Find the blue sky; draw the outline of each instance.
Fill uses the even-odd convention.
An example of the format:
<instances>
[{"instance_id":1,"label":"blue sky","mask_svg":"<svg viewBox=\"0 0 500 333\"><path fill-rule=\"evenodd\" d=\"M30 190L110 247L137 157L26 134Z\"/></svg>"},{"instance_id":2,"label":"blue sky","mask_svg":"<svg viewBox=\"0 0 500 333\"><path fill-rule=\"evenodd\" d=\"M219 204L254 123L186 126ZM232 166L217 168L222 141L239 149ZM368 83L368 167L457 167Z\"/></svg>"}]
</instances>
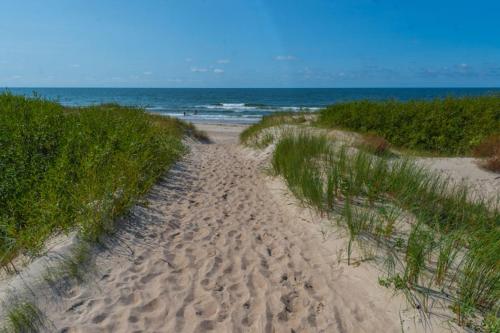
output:
<instances>
[{"instance_id":1,"label":"blue sky","mask_svg":"<svg viewBox=\"0 0 500 333\"><path fill-rule=\"evenodd\" d=\"M28 86L91 87L373 87L500 86L500 1L396 0L193 0L71 0L21 0L13 1L1 0L0 5L0 87Z\"/></svg>"}]
</instances>

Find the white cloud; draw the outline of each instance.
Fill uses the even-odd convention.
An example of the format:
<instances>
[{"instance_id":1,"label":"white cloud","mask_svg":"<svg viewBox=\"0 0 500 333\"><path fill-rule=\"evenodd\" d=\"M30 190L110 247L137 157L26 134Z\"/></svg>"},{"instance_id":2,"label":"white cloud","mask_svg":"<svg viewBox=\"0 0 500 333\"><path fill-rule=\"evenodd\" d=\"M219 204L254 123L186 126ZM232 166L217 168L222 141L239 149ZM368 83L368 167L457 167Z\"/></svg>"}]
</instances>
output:
<instances>
[{"instance_id":1,"label":"white cloud","mask_svg":"<svg viewBox=\"0 0 500 333\"><path fill-rule=\"evenodd\" d=\"M150 71L146 71L142 73L145 75L152 75L152 72Z\"/></svg>"},{"instance_id":2,"label":"white cloud","mask_svg":"<svg viewBox=\"0 0 500 333\"><path fill-rule=\"evenodd\" d=\"M230 59L219 59L218 61L217 59L217 63L221 64L225 64L230 63Z\"/></svg>"},{"instance_id":3,"label":"white cloud","mask_svg":"<svg viewBox=\"0 0 500 333\"><path fill-rule=\"evenodd\" d=\"M192 58L185 58L185 61L188 62L192 62Z\"/></svg>"},{"instance_id":4,"label":"white cloud","mask_svg":"<svg viewBox=\"0 0 500 333\"><path fill-rule=\"evenodd\" d=\"M71 64L70 67L75 68L79 68L80 66L80 64Z\"/></svg>"},{"instance_id":5,"label":"white cloud","mask_svg":"<svg viewBox=\"0 0 500 333\"><path fill-rule=\"evenodd\" d=\"M295 56L291 55L279 55L274 58L274 59L278 61L288 61L295 60L296 58Z\"/></svg>"},{"instance_id":6,"label":"white cloud","mask_svg":"<svg viewBox=\"0 0 500 333\"><path fill-rule=\"evenodd\" d=\"M472 66L466 63L460 63L460 64L438 67L430 67L421 69L418 74L425 77L454 77L452 78L459 77L478 77L484 73L484 69L483 71Z\"/></svg>"},{"instance_id":7,"label":"white cloud","mask_svg":"<svg viewBox=\"0 0 500 333\"><path fill-rule=\"evenodd\" d=\"M11 76L11 79L20 79L23 77L20 75L15 75Z\"/></svg>"},{"instance_id":8,"label":"white cloud","mask_svg":"<svg viewBox=\"0 0 500 333\"><path fill-rule=\"evenodd\" d=\"M205 68L191 67L191 72L203 73L208 71L209 70Z\"/></svg>"},{"instance_id":9,"label":"white cloud","mask_svg":"<svg viewBox=\"0 0 500 333\"><path fill-rule=\"evenodd\" d=\"M217 74L221 74L224 73L224 70L219 68L216 68L212 71Z\"/></svg>"}]
</instances>

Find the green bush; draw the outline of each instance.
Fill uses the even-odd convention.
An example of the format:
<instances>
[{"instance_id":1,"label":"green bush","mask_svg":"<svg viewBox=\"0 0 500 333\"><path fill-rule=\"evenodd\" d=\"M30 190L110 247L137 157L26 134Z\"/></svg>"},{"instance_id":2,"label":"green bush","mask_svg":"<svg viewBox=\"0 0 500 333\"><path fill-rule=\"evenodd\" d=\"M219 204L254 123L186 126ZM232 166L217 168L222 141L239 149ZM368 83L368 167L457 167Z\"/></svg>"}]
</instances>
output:
<instances>
[{"instance_id":1,"label":"green bush","mask_svg":"<svg viewBox=\"0 0 500 333\"><path fill-rule=\"evenodd\" d=\"M37 98L26 98L5 93L0 95L0 264L8 263L17 253L36 253L48 236L57 231L66 231L76 228L88 236L95 237L110 227L115 217L131 206L135 199L146 191L155 181L183 152L182 137L186 131L192 131L193 127L174 119L150 115L141 110L111 104L81 108L65 108L60 104Z\"/></svg>"},{"instance_id":2,"label":"green bush","mask_svg":"<svg viewBox=\"0 0 500 333\"><path fill-rule=\"evenodd\" d=\"M317 124L324 127L336 127L368 133L374 133L385 138L397 146L412 149L450 155L457 155L470 154L473 148L485 138L491 135L500 133L500 95L494 96L436 99L432 101L416 101L402 102L394 101L376 102L367 100L336 104L321 111Z\"/></svg>"}]
</instances>

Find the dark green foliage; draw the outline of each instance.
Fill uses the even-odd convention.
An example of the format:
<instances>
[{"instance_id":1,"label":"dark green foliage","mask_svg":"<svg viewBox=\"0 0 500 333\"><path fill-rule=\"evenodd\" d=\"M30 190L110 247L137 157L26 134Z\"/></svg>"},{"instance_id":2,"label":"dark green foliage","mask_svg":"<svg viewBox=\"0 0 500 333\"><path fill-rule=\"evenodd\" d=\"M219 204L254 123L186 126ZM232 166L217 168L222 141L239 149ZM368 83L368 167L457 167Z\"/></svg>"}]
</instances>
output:
<instances>
[{"instance_id":1,"label":"dark green foliage","mask_svg":"<svg viewBox=\"0 0 500 333\"><path fill-rule=\"evenodd\" d=\"M194 130L189 125L173 119L149 115L141 110L111 104L82 108L65 108L59 104L36 98L27 98L1 93L0 98L0 264L5 264L20 252L36 252L42 245L44 240L55 231L65 231L77 227L87 236L95 237L110 227L115 217L123 212L142 194L146 191L165 170L183 151L181 139L184 132Z\"/></svg>"},{"instance_id":2,"label":"dark green foliage","mask_svg":"<svg viewBox=\"0 0 500 333\"><path fill-rule=\"evenodd\" d=\"M318 119L317 124L326 127L337 127L367 133L375 133L397 146L417 150L450 155L459 155L470 154L473 148L485 138L491 135L500 133L500 96L485 96L481 97L449 98L430 101L418 101L400 102L396 101L376 102L367 100L336 104L321 111Z\"/></svg>"}]
</instances>

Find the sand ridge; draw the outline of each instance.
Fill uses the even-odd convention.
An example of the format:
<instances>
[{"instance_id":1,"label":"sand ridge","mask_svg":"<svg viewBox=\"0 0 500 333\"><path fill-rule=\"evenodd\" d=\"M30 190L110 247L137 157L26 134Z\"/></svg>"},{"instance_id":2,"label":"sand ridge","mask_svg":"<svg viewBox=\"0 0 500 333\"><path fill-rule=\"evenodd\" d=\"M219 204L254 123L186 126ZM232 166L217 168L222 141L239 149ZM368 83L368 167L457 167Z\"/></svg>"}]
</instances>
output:
<instances>
[{"instance_id":1,"label":"sand ridge","mask_svg":"<svg viewBox=\"0 0 500 333\"><path fill-rule=\"evenodd\" d=\"M96 259L97 275L93 282L72 287L64 298L47 306L48 318L59 332L358 332L401 332L400 299L392 298L390 292L377 285L376 276L367 265L353 273L354 268L336 263L334 254L322 245L319 233L313 233L310 227L299 221L291 209L273 193L260 167L262 161L250 157L237 143L238 127L210 133L216 142L210 144L190 143L190 153L156 185L148 196L148 204L134 207L130 215L121 220L123 226L114 237L115 241L99 254ZM425 328L417 326L419 332Z\"/></svg>"}]
</instances>

